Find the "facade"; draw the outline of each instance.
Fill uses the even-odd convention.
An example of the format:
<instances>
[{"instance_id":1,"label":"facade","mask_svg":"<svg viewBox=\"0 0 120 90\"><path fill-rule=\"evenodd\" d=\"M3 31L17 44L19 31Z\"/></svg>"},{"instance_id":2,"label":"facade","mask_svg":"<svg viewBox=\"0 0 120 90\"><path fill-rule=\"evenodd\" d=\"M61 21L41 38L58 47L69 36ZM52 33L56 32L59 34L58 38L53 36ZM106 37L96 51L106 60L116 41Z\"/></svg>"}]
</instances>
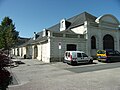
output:
<instances>
[{"instance_id":1,"label":"facade","mask_svg":"<svg viewBox=\"0 0 120 90\"><path fill-rule=\"evenodd\" d=\"M108 14L98 17L96 17L86 12L84 12L80 14L68 19L62 19L59 23L36 34L36 32L34 36L34 37L29 40L28 42L23 45L17 47L12 50L16 52L16 54L19 53L19 55L23 57L25 55L28 57L37 59L47 63L55 61L62 61L64 56L64 52L67 50L71 51L72 50L76 51L77 50L81 50L91 56L96 56L96 51L100 49L111 49L120 51L120 26L119 28L120 23L114 15Z\"/></svg>"}]
</instances>

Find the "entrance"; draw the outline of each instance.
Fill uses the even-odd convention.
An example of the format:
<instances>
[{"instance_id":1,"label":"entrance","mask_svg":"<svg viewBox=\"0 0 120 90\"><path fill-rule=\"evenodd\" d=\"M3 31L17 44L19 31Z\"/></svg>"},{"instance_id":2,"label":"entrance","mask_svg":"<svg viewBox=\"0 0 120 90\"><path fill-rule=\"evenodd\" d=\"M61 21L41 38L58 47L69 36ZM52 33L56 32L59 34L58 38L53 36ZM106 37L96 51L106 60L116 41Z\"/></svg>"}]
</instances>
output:
<instances>
[{"instance_id":1,"label":"entrance","mask_svg":"<svg viewBox=\"0 0 120 90\"><path fill-rule=\"evenodd\" d=\"M103 39L103 49L105 50L106 49L110 49L114 50L114 38L110 35L105 35Z\"/></svg>"},{"instance_id":2,"label":"entrance","mask_svg":"<svg viewBox=\"0 0 120 90\"><path fill-rule=\"evenodd\" d=\"M34 47L34 58L35 60L38 56L38 49L36 44Z\"/></svg>"},{"instance_id":3,"label":"entrance","mask_svg":"<svg viewBox=\"0 0 120 90\"><path fill-rule=\"evenodd\" d=\"M67 51L76 51L77 49L76 50L77 45L73 44L67 44Z\"/></svg>"}]
</instances>

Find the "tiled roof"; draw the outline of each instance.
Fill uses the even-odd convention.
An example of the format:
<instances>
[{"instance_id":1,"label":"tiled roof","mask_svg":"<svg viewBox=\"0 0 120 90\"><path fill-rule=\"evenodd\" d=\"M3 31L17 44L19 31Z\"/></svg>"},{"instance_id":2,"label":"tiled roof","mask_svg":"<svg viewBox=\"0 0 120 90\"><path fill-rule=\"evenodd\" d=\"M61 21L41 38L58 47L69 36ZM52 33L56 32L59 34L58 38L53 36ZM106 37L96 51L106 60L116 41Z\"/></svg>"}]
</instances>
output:
<instances>
[{"instance_id":1,"label":"tiled roof","mask_svg":"<svg viewBox=\"0 0 120 90\"><path fill-rule=\"evenodd\" d=\"M80 14L72 17L68 19L65 20L68 22L69 22L69 26L67 28L67 32L72 33L73 33L70 29L77 26L84 24L85 21L95 22L94 21L98 18L86 12L84 12ZM39 32L37 34L39 37L35 40L34 41L32 37L28 42L27 42L22 45L23 46L30 45L28 44L33 44L37 43L41 41L47 40L47 37L42 37L43 31ZM46 29L48 30L56 32L60 32L60 27L60 23L56 24ZM62 34L64 31L61 32ZM71 31L68 31L69 30Z\"/></svg>"},{"instance_id":2,"label":"tiled roof","mask_svg":"<svg viewBox=\"0 0 120 90\"><path fill-rule=\"evenodd\" d=\"M23 44L18 47L20 47L29 45L33 42L34 42L33 38L32 38Z\"/></svg>"},{"instance_id":3,"label":"tiled roof","mask_svg":"<svg viewBox=\"0 0 120 90\"><path fill-rule=\"evenodd\" d=\"M15 46L12 47L16 47L21 45L29 41L30 39L31 38L27 38L19 37L17 43L16 42Z\"/></svg>"},{"instance_id":4,"label":"tiled roof","mask_svg":"<svg viewBox=\"0 0 120 90\"><path fill-rule=\"evenodd\" d=\"M95 21L97 17L94 16L86 12L84 12L71 18L67 20L67 21L71 22L71 24L69 28L75 27L79 25L84 24L85 20L86 21L94 22Z\"/></svg>"},{"instance_id":5,"label":"tiled roof","mask_svg":"<svg viewBox=\"0 0 120 90\"><path fill-rule=\"evenodd\" d=\"M75 27L79 25L84 24L85 21L95 22L94 21L98 18L86 12L84 12L80 14L72 17L66 20L67 21L71 23L71 25L67 28L69 29ZM60 23L57 24L49 28L48 29L48 30L53 31L59 32L60 27Z\"/></svg>"},{"instance_id":6,"label":"tiled roof","mask_svg":"<svg viewBox=\"0 0 120 90\"><path fill-rule=\"evenodd\" d=\"M46 41L48 40L47 36L43 37L39 37L33 42L30 44L34 44Z\"/></svg>"}]
</instances>

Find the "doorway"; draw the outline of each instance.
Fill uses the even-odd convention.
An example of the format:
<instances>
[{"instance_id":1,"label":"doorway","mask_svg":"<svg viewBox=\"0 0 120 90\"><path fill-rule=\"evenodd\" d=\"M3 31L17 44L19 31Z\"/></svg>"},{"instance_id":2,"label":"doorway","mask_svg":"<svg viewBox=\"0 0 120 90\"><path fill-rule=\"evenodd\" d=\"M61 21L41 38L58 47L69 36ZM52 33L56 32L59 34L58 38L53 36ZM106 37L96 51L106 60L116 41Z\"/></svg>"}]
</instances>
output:
<instances>
[{"instance_id":1,"label":"doorway","mask_svg":"<svg viewBox=\"0 0 120 90\"><path fill-rule=\"evenodd\" d=\"M36 44L34 47L34 58L35 60L38 56L38 48Z\"/></svg>"},{"instance_id":2,"label":"doorway","mask_svg":"<svg viewBox=\"0 0 120 90\"><path fill-rule=\"evenodd\" d=\"M103 39L103 49L106 50L104 49L109 49L114 50L114 39L110 34L109 36L108 34L104 36Z\"/></svg>"},{"instance_id":3,"label":"doorway","mask_svg":"<svg viewBox=\"0 0 120 90\"><path fill-rule=\"evenodd\" d=\"M75 44L67 44L67 51L76 51L78 49L76 47L78 46Z\"/></svg>"}]
</instances>

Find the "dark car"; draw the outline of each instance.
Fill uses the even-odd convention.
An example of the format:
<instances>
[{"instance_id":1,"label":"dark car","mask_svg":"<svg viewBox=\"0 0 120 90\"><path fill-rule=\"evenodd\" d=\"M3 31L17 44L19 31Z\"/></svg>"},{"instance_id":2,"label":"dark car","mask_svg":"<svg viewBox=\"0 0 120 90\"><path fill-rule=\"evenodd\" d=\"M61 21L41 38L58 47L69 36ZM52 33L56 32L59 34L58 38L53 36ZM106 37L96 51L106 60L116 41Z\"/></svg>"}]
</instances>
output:
<instances>
[{"instance_id":1,"label":"dark car","mask_svg":"<svg viewBox=\"0 0 120 90\"><path fill-rule=\"evenodd\" d=\"M100 61L113 62L120 61L120 52L119 52L115 50L98 50L97 53L97 57L98 61Z\"/></svg>"}]
</instances>

